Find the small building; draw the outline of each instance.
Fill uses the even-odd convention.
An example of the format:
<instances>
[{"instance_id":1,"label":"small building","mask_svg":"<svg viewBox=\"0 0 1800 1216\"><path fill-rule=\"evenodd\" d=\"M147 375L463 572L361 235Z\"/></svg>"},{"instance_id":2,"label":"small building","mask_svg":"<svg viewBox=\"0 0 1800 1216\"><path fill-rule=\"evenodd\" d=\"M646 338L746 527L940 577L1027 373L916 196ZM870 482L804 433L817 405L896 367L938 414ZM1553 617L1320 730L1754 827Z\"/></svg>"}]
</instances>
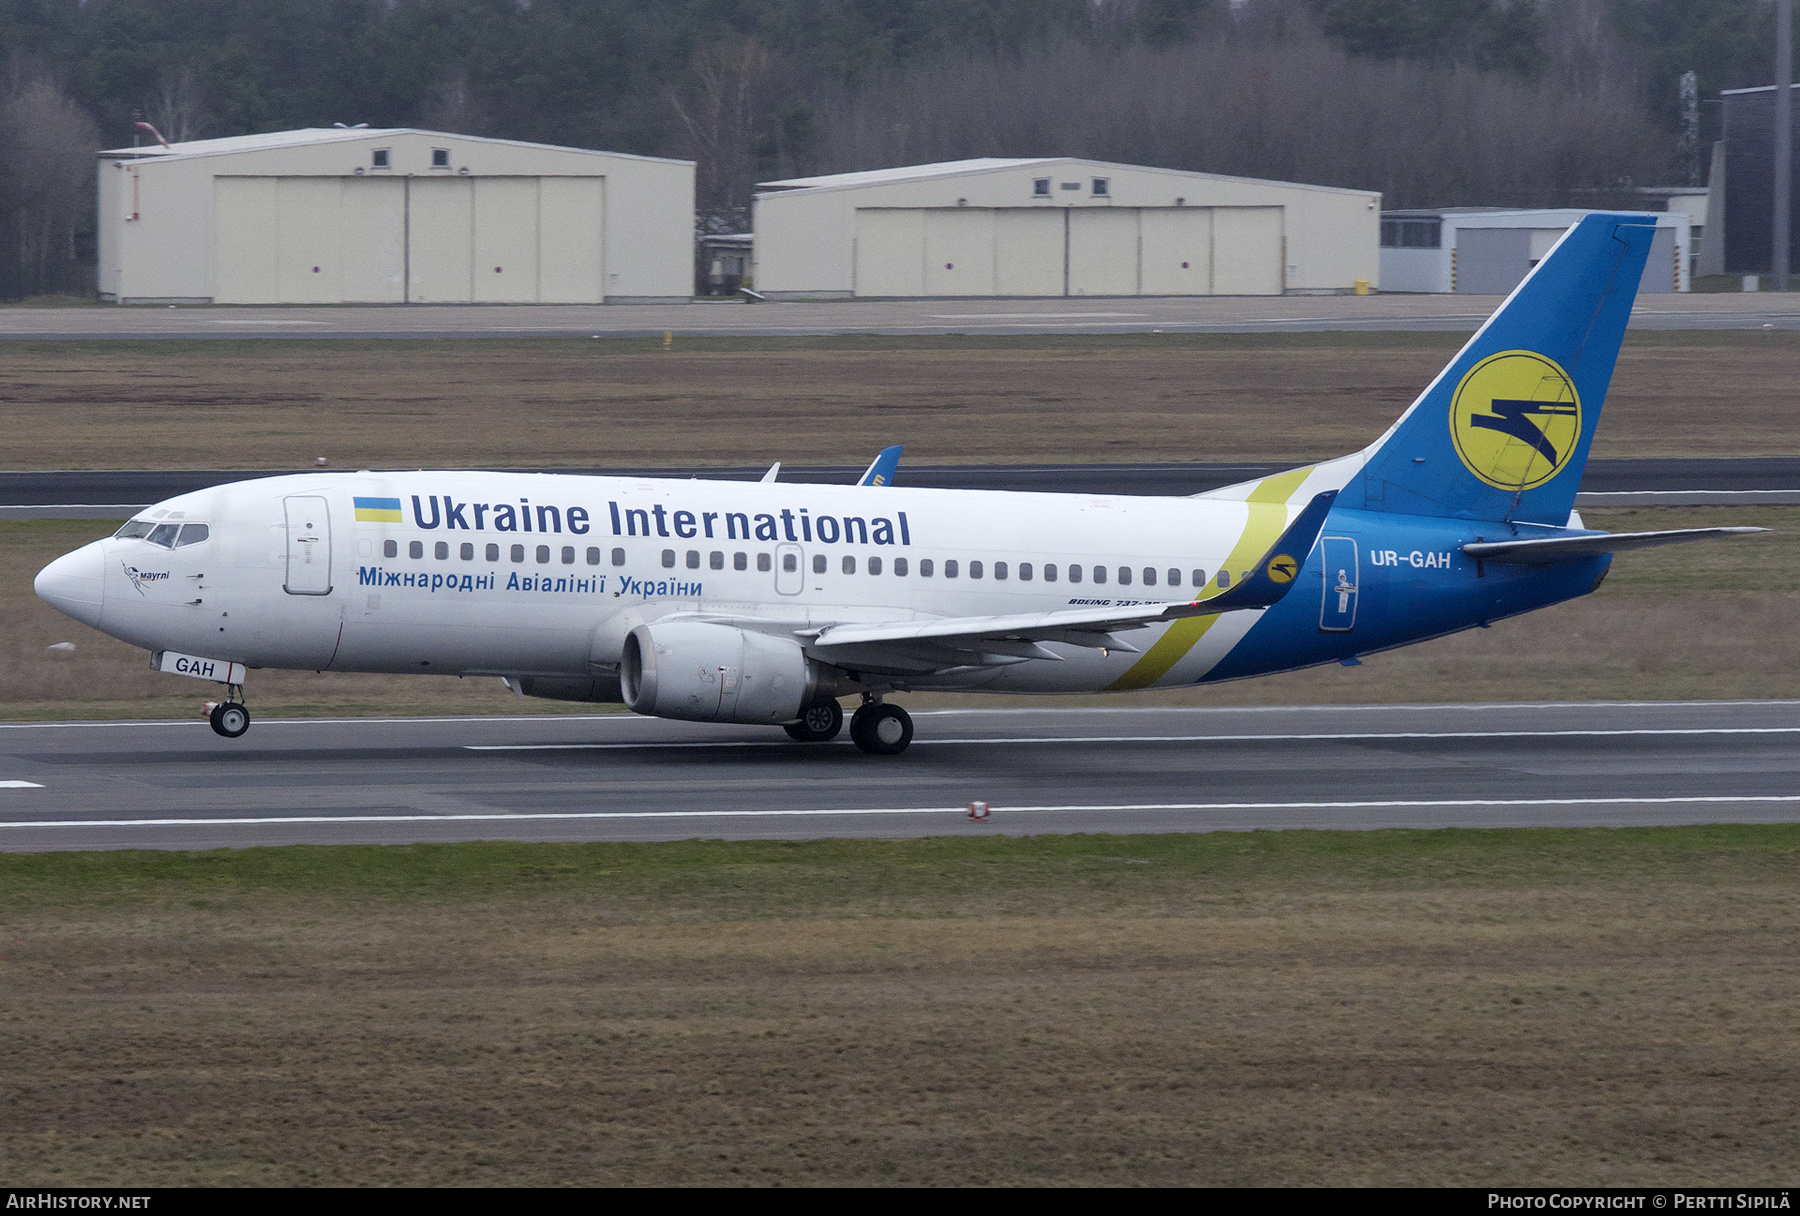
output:
<instances>
[{"instance_id":1,"label":"small building","mask_svg":"<svg viewBox=\"0 0 1800 1216\"><path fill-rule=\"evenodd\" d=\"M101 298L118 302L272 303L599 303L692 298L694 165L687 162L407 129L303 129L99 153L98 285Z\"/></svg>"},{"instance_id":2,"label":"small building","mask_svg":"<svg viewBox=\"0 0 1800 1216\"><path fill-rule=\"evenodd\" d=\"M755 286L752 274L753 235L749 233L704 234L697 237L696 295L731 296L738 294L741 288Z\"/></svg>"},{"instance_id":3,"label":"small building","mask_svg":"<svg viewBox=\"0 0 1800 1216\"><path fill-rule=\"evenodd\" d=\"M1501 295L1510 293L1568 229L1589 211L1576 209L1501 210L1474 208L1394 210L1381 214L1380 251L1383 291ZM1646 294L1690 291L1689 218L1682 212L1657 214L1657 228L1639 290Z\"/></svg>"},{"instance_id":4,"label":"small building","mask_svg":"<svg viewBox=\"0 0 1800 1216\"><path fill-rule=\"evenodd\" d=\"M985 158L761 183L754 201L756 290L771 298L1161 296L1331 294L1379 284L1379 193L1066 158L1010 159Z\"/></svg>"}]
</instances>

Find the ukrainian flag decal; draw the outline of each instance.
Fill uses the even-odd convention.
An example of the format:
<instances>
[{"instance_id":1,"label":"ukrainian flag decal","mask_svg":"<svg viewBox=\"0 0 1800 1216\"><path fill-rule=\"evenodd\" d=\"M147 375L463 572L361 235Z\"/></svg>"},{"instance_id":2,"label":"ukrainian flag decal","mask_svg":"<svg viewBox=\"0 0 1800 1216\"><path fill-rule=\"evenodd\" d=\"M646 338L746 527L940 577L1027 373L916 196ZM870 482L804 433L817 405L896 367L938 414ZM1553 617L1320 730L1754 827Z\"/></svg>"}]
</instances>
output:
<instances>
[{"instance_id":1,"label":"ukrainian flag decal","mask_svg":"<svg viewBox=\"0 0 1800 1216\"><path fill-rule=\"evenodd\" d=\"M355 497L354 502L355 521L360 522L403 523L400 498Z\"/></svg>"}]
</instances>

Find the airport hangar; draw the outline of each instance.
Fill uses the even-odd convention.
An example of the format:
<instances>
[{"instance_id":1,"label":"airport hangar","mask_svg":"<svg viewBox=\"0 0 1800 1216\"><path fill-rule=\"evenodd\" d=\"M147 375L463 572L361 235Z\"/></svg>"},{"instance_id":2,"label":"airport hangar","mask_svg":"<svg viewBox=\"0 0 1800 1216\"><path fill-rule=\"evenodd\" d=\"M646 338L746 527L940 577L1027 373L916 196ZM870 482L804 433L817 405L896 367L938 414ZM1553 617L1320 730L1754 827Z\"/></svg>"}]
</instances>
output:
<instances>
[{"instance_id":1,"label":"airport hangar","mask_svg":"<svg viewBox=\"0 0 1800 1216\"><path fill-rule=\"evenodd\" d=\"M580 303L688 301L693 292L694 163L408 129L335 128L298 130L105 151L98 155L98 281L101 298L121 303Z\"/></svg>"},{"instance_id":2,"label":"airport hangar","mask_svg":"<svg viewBox=\"0 0 1800 1216\"><path fill-rule=\"evenodd\" d=\"M1570 226L1591 212L1584 209L1506 209L1459 207L1388 211L1382 215L1380 253L1384 290L1391 292L1505 295L1513 290ZM1690 291L1694 224L1684 211L1656 214L1656 228L1638 294L1664 294Z\"/></svg>"},{"instance_id":3,"label":"airport hangar","mask_svg":"<svg viewBox=\"0 0 1800 1216\"><path fill-rule=\"evenodd\" d=\"M1066 158L1018 159L987 158L760 183L754 202L754 283L769 298L1163 296L1333 294L1379 287L1379 193Z\"/></svg>"}]
</instances>

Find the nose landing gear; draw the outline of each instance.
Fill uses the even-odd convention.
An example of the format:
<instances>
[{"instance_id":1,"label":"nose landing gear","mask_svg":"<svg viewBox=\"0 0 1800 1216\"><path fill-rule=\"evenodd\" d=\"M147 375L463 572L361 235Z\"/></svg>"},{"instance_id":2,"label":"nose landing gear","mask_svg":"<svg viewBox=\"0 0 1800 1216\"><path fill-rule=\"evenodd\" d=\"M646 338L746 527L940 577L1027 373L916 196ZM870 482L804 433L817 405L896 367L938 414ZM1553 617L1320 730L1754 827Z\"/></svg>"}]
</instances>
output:
<instances>
[{"instance_id":1,"label":"nose landing gear","mask_svg":"<svg viewBox=\"0 0 1800 1216\"><path fill-rule=\"evenodd\" d=\"M224 737L234 739L246 733L251 723L251 717L246 705L242 702L243 694L242 685L227 685L227 696L233 699L218 703L210 703L206 706L207 717L214 732Z\"/></svg>"}]
</instances>

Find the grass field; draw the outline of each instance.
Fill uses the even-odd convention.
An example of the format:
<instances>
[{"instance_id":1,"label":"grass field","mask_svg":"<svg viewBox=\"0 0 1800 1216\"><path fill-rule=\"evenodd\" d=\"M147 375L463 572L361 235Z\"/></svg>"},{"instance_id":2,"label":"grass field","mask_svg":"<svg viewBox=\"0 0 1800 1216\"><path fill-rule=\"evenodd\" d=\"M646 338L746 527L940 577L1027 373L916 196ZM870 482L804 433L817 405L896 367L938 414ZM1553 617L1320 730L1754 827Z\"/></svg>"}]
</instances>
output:
<instances>
[{"instance_id":1,"label":"grass field","mask_svg":"<svg viewBox=\"0 0 1800 1216\"><path fill-rule=\"evenodd\" d=\"M1356 450L1378 435L1437 373L1467 335L1415 333L1332 334L678 339L672 352L652 340L7 342L0 352L0 399L10 423L0 466L11 468L299 468L323 454L338 468L731 464L765 462L863 464L882 446L904 443L909 462L1168 461L1319 458ZM1800 333L1758 332L1639 332L1628 335L1593 454L1603 457L1798 453L1790 391Z\"/></svg>"},{"instance_id":2,"label":"grass field","mask_svg":"<svg viewBox=\"0 0 1800 1216\"><path fill-rule=\"evenodd\" d=\"M1622 554L1598 594L1480 630L1369 658L1360 668L1329 667L1212 687L1084 699L1083 703L1217 705L1564 699L1678 699L1800 697L1800 652L1793 625L1800 608L1800 507L1607 509L1586 512L1589 525L1616 531L1741 524L1771 527L1775 534ZM146 654L70 620L36 599L30 581L48 560L117 527L104 521L0 521L0 612L10 624L0 645L0 718L181 717L195 714L213 686L149 671ZM515 698L496 680L259 671L251 673L250 703L259 716L590 711L596 707ZM1004 704L994 697L908 696L907 705ZM76 642L73 655L45 649L60 640Z\"/></svg>"},{"instance_id":3,"label":"grass field","mask_svg":"<svg viewBox=\"0 0 1800 1216\"><path fill-rule=\"evenodd\" d=\"M811 843L273 849L204 853L0 855L0 1037L8 1061L0 1105L0 1185L868 1183L1129 1184L1790 1185L1800 1169L1800 827L1280 834Z\"/></svg>"}]
</instances>

